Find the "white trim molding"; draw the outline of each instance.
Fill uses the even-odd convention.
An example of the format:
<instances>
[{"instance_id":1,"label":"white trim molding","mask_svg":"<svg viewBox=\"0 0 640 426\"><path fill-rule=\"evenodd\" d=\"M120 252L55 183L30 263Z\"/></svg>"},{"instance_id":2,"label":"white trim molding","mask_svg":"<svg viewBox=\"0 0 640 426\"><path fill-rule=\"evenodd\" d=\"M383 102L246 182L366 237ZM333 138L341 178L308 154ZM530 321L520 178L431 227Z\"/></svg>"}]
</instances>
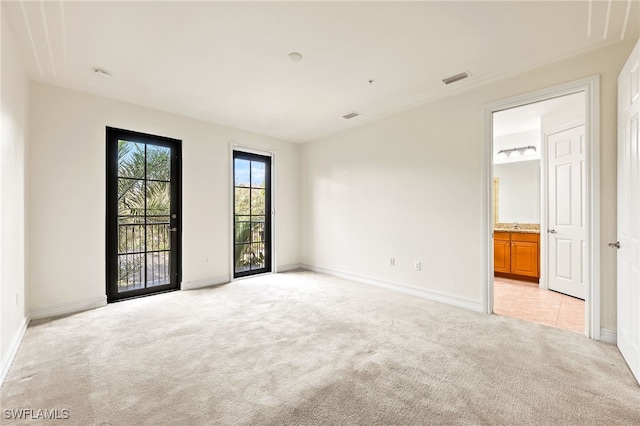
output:
<instances>
[{"instance_id":1,"label":"white trim molding","mask_svg":"<svg viewBox=\"0 0 640 426\"><path fill-rule=\"evenodd\" d=\"M601 328L600 331L600 340L606 343L613 344L611 345L616 345L617 343L617 332L609 329Z\"/></svg>"},{"instance_id":2,"label":"white trim molding","mask_svg":"<svg viewBox=\"0 0 640 426\"><path fill-rule=\"evenodd\" d=\"M29 311L29 316L31 320L47 318L63 315L72 314L96 308L107 306L107 300L106 295L102 296L84 299L72 302L58 304L35 308L31 308Z\"/></svg>"},{"instance_id":3,"label":"white trim molding","mask_svg":"<svg viewBox=\"0 0 640 426\"><path fill-rule=\"evenodd\" d=\"M276 273L280 273L301 269L305 269L304 265L300 263L294 263L296 264L292 264L282 265L276 266Z\"/></svg>"},{"instance_id":4,"label":"white trim molding","mask_svg":"<svg viewBox=\"0 0 640 426\"><path fill-rule=\"evenodd\" d=\"M225 275L217 277L208 279L197 280L182 282L181 285L181 290L192 290L197 289L219 285L229 283L230 279L229 275Z\"/></svg>"},{"instance_id":5,"label":"white trim molding","mask_svg":"<svg viewBox=\"0 0 640 426\"><path fill-rule=\"evenodd\" d=\"M492 217L493 193L491 189L493 184L493 113L500 111L584 91L586 101L585 122L587 141L586 159L587 163L587 249L588 264L587 273L587 296L585 302L585 336L600 341L600 226L598 210L600 185L599 180L600 160L599 153L600 141L599 74L589 77L505 99L484 105L482 123L483 174L484 184L482 188L482 215L483 227L481 236L483 253L482 260L483 277L482 292L482 311L492 314L493 310L493 229Z\"/></svg>"},{"instance_id":6,"label":"white trim molding","mask_svg":"<svg viewBox=\"0 0 640 426\"><path fill-rule=\"evenodd\" d=\"M7 352L0 365L0 387L1 387L17 354L19 348L22 342L31 319L28 313L23 319L19 327L9 345Z\"/></svg>"},{"instance_id":7,"label":"white trim molding","mask_svg":"<svg viewBox=\"0 0 640 426\"><path fill-rule=\"evenodd\" d=\"M385 288L425 299L472 310L478 312L484 312L482 304L480 301L473 300L434 291L409 287L402 284L383 281L364 276L326 268L313 266L304 264L302 268L310 271L338 277L364 284Z\"/></svg>"},{"instance_id":8,"label":"white trim molding","mask_svg":"<svg viewBox=\"0 0 640 426\"><path fill-rule=\"evenodd\" d=\"M240 145L233 142L230 143L232 154L234 150L235 151L239 151L258 155L270 157L275 157L275 152L273 151L263 150L250 147L244 145ZM233 160L233 155L232 158Z\"/></svg>"}]
</instances>

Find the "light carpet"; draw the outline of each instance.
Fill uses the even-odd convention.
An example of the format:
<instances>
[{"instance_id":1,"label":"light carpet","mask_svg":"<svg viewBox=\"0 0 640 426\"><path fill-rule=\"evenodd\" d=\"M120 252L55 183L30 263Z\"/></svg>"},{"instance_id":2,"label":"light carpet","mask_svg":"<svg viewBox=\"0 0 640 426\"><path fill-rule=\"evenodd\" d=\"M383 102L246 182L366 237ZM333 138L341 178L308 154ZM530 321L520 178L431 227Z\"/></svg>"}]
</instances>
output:
<instances>
[{"instance_id":1,"label":"light carpet","mask_svg":"<svg viewBox=\"0 0 640 426\"><path fill-rule=\"evenodd\" d=\"M68 410L69 419L41 423L72 425L407 425L437 424L640 425L640 389L616 348L574 333L507 318L477 313L383 289L310 272L298 271L252 278L213 288L168 293L119 303L61 318L31 324L1 391L2 424L34 424L38 422L7 420L5 410L20 409Z\"/></svg>"}]
</instances>

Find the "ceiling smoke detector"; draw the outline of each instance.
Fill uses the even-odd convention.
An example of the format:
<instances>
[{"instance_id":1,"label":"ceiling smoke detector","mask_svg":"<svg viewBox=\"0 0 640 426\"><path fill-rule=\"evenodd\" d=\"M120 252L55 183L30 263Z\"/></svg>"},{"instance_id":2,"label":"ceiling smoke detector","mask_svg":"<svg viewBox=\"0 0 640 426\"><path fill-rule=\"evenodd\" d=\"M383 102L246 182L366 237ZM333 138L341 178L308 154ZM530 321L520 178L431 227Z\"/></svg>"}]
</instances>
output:
<instances>
[{"instance_id":1,"label":"ceiling smoke detector","mask_svg":"<svg viewBox=\"0 0 640 426\"><path fill-rule=\"evenodd\" d=\"M290 60L296 62L301 61L303 57L302 54L301 54L297 52L291 52L288 56Z\"/></svg>"},{"instance_id":2,"label":"ceiling smoke detector","mask_svg":"<svg viewBox=\"0 0 640 426\"><path fill-rule=\"evenodd\" d=\"M356 117L360 115L360 113L354 111L342 116L345 119L350 119Z\"/></svg>"},{"instance_id":3,"label":"ceiling smoke detector","mask_svg":"<svg viewBox=\"0 0 640 426\"><path fill-rule=\"evenodd\" d=\"M469 76L468 72L463 72L446 78L442 80L446 85L468 78Z\"/></svg>"}]
</instances>

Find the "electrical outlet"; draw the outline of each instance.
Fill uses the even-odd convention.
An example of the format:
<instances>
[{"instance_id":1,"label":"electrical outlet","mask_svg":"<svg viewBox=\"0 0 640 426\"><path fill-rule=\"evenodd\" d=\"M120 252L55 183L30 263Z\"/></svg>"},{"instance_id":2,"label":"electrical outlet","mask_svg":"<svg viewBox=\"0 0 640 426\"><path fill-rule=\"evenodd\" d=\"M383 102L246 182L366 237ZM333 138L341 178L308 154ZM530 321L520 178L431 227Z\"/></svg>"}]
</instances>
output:
<instances>
[{"instance_id":1,"label":"electrical outlet","mask_svg":"<svg viewBox=\"0 0 640 426\"><path fill-rule=\"evenodd\" d=\"M208 256L204 258L204 262L207 263L209 263L209 257Z\"/></svg>"},{"instance_id":2,"label":"electrical outlet","mask_svg":"<svg viewBox=\"0 0 640 426\"><path fill-rule=\"evenodd\" d=\"M393 257L391 257L389 263L390 266L395 266L395 258Z\"/></svg>"},{"instance_id":3,"label":"electrical outlet","mask_svg":"<svg viewBox=\"0 0 640 426\"><path fill-rule=\"evenodd\" d=\"M420 261L416 261L415 263L414 261L414 270L417 271L421 271L421 263Z\"/></svg>"}]
</instances>

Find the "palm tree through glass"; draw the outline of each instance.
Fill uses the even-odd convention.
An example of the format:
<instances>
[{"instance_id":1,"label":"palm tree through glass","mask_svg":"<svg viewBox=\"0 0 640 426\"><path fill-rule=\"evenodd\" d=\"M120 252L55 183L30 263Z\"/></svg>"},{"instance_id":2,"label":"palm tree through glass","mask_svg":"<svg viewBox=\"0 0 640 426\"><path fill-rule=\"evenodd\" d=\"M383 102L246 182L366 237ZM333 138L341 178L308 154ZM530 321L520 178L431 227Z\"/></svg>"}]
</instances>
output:
<instances>
[{"instance_id":1,"label":"palm tree through glass","mask_svg":"<svg viewBox=\"0 0 640 426\"><path fill-rule=\"evenodd\" d=\"M146 288L170 283L170 216L171 200L170 196L171 158L171 150L167 147L119 140L118 145L118 292Z\"/></svg>"},{"instance_id":2,"label":"palm tree through glass","mask_svg":"<svg viewBox=\"0 0 640 426\"><path fill-rule=\"evenodd\" d=\"M235 251L234 256L235 272L239 273L256 270L265 269L266 255L265 221L266 213L266 162L238 158L234 158L234 207Z\"/></svg>"}]
</instances>

